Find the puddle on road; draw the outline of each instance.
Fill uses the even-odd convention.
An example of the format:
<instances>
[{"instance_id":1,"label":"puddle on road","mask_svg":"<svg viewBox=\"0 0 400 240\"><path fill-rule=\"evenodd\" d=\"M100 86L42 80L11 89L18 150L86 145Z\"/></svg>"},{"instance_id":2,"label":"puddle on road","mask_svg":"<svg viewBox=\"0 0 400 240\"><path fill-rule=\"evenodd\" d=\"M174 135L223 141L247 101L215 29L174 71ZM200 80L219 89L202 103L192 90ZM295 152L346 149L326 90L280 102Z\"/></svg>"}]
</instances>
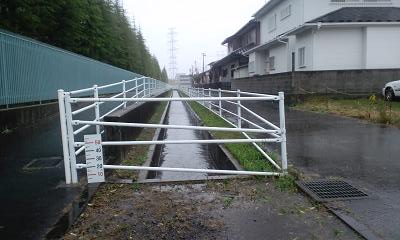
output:
<instances>
[{"instance_id":1,"label":"puddle on road","mask_svg":"<svg viewBox=\"0 0 400 240\"><path fill-rule=\"evenodd\" d=\"M209 169L217 169L217 167L209 152L207 145L195 144L170 144L168 145L163 145L161 149L160 159L154 165L165 167L194 168ZM195 126L197 123L190 114L189 110L185 105L185 103L176 101L171 103L170 108L166 118L165 124L172 125L190 125ZM154 178L162 180L188 180L205 179L209 175L205 173L192 173L170 172L153 172L149 174L150 178ZM199 140L204 139L200 131L176 129L168 129L165 133L165 140ZM173 91L173 97L179 97L178 91Z\"/></svg>"}]
</instances>

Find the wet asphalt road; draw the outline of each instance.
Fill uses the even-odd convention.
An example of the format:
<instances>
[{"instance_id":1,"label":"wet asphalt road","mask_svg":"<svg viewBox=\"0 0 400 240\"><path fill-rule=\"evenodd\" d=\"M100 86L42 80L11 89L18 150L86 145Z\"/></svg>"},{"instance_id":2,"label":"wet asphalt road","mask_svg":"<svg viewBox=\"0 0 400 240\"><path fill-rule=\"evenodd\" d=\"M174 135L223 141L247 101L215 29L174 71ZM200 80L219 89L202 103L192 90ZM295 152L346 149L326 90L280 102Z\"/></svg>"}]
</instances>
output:
<instances>
[{"instance_id":1,"label":"wet asphalt road","mask_svg":"<svg viewBox=\"0 0 400 240\"><path fill-rule=\"evenodd\" d=\"M288 149L288 162L308 174L316 175L320 178L338 177L343 178L361 188L371 195L370 199L340 202L342 209L348 209L353 217L371 230L379 237L386 239L400 239L400 129L393 127L371 123L355 119L330 115L292 110L287 107L286 112L287 143ZM267 119L278 124L278 107L276 103L262 103L248 102L244 104ZM259 121L253 120L257 123L263 125ZM271 146L277 149L279 146Z\"/></svg>"}]
</instances>

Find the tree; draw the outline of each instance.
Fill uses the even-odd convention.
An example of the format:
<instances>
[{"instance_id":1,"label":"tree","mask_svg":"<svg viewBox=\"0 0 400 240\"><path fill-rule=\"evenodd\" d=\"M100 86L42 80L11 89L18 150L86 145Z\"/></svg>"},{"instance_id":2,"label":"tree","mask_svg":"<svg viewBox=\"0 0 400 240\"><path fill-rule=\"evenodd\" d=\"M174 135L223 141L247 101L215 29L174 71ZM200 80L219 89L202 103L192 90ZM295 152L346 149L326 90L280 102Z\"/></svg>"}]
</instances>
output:
<instances>
[{"instance_id":1,"label":"tree","mask_svg":"<svg viewBox=\"0 0 400 240\"><path fill-rule=\"evenodd\" d=\"M161 73L161 80L165 82L168 82L168 75L166 70L164 66Z\"/></svg>"},{"instance_id":2,"label":"tree","mask_svg":"<svg viewBox=\"0 0 400 240\"><path fill-rule=\"evenodd\" d=\"M141 30L136 28L135 23L131 24L121 3L117 0L2 0L0 3L0 27L13 32L30 37L61 48L131 71L158 79L162 79L162 73L157 58L149 52L142 34Z\"/></svg>"}]
</instances>

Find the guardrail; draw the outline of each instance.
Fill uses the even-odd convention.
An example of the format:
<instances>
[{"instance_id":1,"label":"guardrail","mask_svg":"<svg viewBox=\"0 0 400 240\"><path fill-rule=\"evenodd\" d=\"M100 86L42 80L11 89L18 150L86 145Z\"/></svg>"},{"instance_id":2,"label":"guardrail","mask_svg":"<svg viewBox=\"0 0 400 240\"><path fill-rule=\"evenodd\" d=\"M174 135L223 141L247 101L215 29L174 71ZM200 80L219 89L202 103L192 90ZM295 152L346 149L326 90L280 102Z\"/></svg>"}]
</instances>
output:
<instances>
[{"instance_id":1,"label":"guardrail","mask_svg":"<svg viewBox=\"0 0 400 240\"><path fill-rule=\"evenodd\" d=\"M240 93L236 96L226 97L221 95L222 90L210 90L207 96L204 89L188 89L188 97L154 98L151 93L163 91L167 88L166 84L156 80L143 77L104 86L94 86L90 88L67 92L60 89L58 93L59 99L60 115L64 157L65 175L67 184L78 182L77 169L87 169L88 182L104 182L104 169L140 170L155 171L194 172L200 173L223 174L250 175L278 176L286 174L287 169L286 148L286 138L284 108L284 97L282 92L277 96L253 93ZM148 145L173 144L218 144L220 143L252 143L271 163L279 171L271 172L226 170L174 168L112 165L103 165L102 146L111 146ZM221 111L229 111L221 107L223 101L238 105L237 121L237 125L231 123L235 128L192 126L137 123L107 122L103 120L105 116L121 108L125 108L127 103L138 102L170 102L173 101L196 101L208 106L211 111L217 114L227 121L222 115ZM101 141L101 126L107 126L141 128L153 128L233 132L240 132L247 138L229 139L195 140L191 139L183 140L132 141ZM281 122L279 127L263 118L242 105L241 101L279 101ZM261 149L258 143L281 143L282 164L280 165ZM99 97L98 89L112 87L122 85L122 92L110 97L105 96ZM249 112L272 128L270 130L262 127L241 116L241 109ZM118 106L101 117L99 113L99 106L106 102L121 102ZM95 120L74 119L74 115L95 108ZM77 135L91 126L96 126L96 137L85 135L81 141L75 139ZM86 155L86 164L77 164L76 157L84 151ZM268 134L269 138L251 138L248 133ZM93 97L71 97L72 94L93 93ZM72 105L80 103L88 103L88 105L72 111ZM241 122L244 121L248 122L256 128L243 128ZM131 97L125 96L128 91L135 91L135 95ZM128 89L126 85L132 82L136 83L134 87ZM219 96L212 96L211 91L219 91ZM92 164L92 159L101 160L98 164ZM97 155L90 155L89 148L91 152L96 152ZM218 113L212 108L218 106ZM142 84L138 84L140 79L144 80ZM95 168L98 173L91 173ZM90 175L98 175L91 179Z\"/></svg>"}]
</instances>

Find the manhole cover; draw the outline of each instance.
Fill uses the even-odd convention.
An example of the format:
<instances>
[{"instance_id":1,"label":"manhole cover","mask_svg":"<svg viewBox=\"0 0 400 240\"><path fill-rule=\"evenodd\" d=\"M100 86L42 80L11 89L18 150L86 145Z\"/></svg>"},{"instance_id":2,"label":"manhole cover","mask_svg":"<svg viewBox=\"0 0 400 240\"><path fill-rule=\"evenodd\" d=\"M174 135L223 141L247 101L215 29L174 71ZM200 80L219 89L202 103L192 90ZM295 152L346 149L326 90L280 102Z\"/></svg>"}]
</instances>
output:
<instances>
[{"instance_id":1,"label":"manhole cover","mask_svg":"<svg viewBox=\"0 0 400 240\"><path fill-rule=\"evenodd\" d=\"M330 201L349 200L367 198L368 196L367 194L346 182L342 180L312 180L310 181L300 181L296 182L299 187L317 201L322 202Z\"/></svg>"},{"instance_id":2,"label":"manhole cover","mask_svg":"<svg viewBox=\"0 0 400 240\"><path fill-rule=\"evenodd\" d=\"M25 165L23 169L27 170L31 170L46 169L59 167L60 164L63 159L61 158L63 157L48 157L44 158L36 158L32 160L32 161Z\"/></svg>"}]
</instances>

